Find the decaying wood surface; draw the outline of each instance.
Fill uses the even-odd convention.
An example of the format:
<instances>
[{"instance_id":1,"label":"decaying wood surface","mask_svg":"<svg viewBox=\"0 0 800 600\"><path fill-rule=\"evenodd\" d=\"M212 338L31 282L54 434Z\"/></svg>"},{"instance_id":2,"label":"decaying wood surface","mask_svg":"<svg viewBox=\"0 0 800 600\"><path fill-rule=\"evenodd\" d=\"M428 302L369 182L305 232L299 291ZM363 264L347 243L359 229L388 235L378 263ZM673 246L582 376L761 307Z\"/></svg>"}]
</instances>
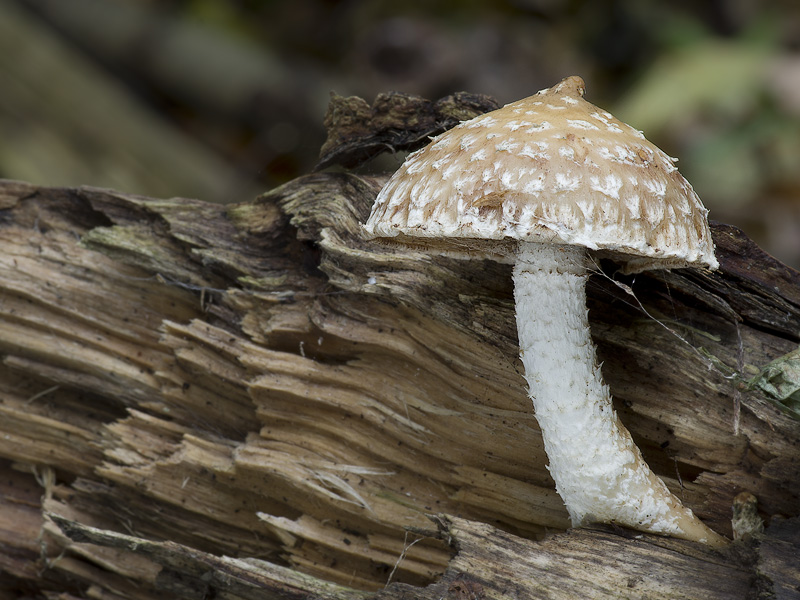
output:
<instances>
[{"instance_id":1,"label":"decaying wood surface","mask_svg":"<svg viewBox=\"0 0 800 600\"><path fill-rule=\"evenodd\" d=\"M797 349L800 338L800 275L763 253L735 228L714 224L720 272L674 271L628 277L603 260L588 288L592 331L617 408L654 471L712 527L730 537L733 497L746 491L755 495L766 532L716 553L688 543L612 529L572 530L546 469L547 462L518 363L510 267L488 262L466 262L378 246L359 231L383 179L349 173L320 172L294 181L249 202L224 207L186 199L158 200L91 188L55 189L8 181L0 183L0 370L0 590L17 593L61 592L63 598L304 598L743 598L797 595L800 497L800 421L788 402L771 393L770 381L793 379L777 362L767 378L756 378L764 367Z\"/></svg>"}]
</instances>

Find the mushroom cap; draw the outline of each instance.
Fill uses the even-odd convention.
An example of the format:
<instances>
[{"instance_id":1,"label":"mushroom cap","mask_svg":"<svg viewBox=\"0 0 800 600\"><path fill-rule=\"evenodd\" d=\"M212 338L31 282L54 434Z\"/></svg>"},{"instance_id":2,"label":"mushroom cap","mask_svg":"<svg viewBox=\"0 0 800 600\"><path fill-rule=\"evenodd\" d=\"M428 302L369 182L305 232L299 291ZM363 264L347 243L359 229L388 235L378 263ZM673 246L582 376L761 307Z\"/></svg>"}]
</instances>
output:
<instances>
[{"instance_id":1,"label":"mushroom cap","mask_svg":"<svg viewBox=\"0 0 800 600\"><path fill-rule=\"evenodd\" d=\"M574 76L536 94L465 122L433 139L426 147L408 156L377 197L365 229L371 237L390 238L399 243L430 248L450 255L484 257L511 263L517 240L581 245L624 261L628 271L691 266L718 267L704 205L670 158L635 129L583 99L584 81Z\"/></svg>"}]
</instances>

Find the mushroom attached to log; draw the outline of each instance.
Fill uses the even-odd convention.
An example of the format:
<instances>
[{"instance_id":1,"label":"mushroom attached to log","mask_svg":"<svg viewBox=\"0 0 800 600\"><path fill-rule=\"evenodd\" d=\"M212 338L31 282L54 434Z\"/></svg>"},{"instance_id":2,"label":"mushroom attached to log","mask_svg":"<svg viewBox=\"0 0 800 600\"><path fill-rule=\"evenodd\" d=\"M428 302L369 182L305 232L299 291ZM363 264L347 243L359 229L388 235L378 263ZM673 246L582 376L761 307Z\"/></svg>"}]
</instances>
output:
<instances>
[{"instance_id":1,"label":"mushroom attached to log","mask_svg":"<svg viewBox=\"0 0 800 600\"><path fill-rule=\"evenodd\" d=\"M602 378L588 324L585 287L588 275L589 251L620 261L627 272L680 267L718 268L704 206L688 182L680 175L672 159L633 128L583 99L584 83L580 77L570 77L549 89L463 123L435 138L428 146L410 155L378 195L365 229L371 237L464 258L487 258L512 263L520 353L553 478L575 527L599 521L719 546L728 541L704 525L650 469L614 410L609 390Z\"/></svg>"}]
</instances>

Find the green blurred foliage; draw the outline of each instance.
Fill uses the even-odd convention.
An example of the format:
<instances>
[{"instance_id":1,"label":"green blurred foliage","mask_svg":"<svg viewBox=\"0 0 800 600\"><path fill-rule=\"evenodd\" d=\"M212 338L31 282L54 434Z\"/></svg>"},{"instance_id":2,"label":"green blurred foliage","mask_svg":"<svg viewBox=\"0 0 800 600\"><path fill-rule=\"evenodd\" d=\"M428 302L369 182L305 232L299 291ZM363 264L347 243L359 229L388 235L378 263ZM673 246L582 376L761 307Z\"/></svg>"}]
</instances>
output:
<instances>
[{"instance_id":1,"label":"green blurred foliage","mask_svg":"<svg viewBox=\"0 0 800 600\"><path fill-rule=\"evenodd\" d=\"M775 113L770 111L763 93L763 76L775 52L770 44L723 40L707 37L684 44L658 58L618 105L616 113L619 117L676 150L682 157L681 171L693 182L703 198L712 197L715 203L727 202L737 206L748 200L764 182L756 154L763 143L775 134Z\"/></svg>"},{"instance_id":2,"label":"green blurred foliage","mask_svg":"<svg viewBox=\"0 0 800 600\"><path fill-rule=\"evenodd\" d=\"M615 106L615 114L643 131L666 150L681 158L679 166L717 219L739 224L762 244L791 264L800 265L800 95L800 58L789 52L781 41L781 21L772 15L752 21L738 36L724 38L691 26L683 19L669 25L664 48Z\"/></svg>"}]
</instances>

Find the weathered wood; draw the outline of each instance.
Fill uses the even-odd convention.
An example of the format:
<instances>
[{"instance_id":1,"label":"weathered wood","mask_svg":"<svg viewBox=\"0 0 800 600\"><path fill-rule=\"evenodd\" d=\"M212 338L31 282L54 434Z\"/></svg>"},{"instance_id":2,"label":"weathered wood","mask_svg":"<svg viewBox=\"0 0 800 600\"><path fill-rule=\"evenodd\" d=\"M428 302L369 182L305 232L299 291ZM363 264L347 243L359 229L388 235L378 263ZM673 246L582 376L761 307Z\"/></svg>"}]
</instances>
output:
<instances>
[{"instance_id":1,"label":"weathered wood","mask_svg":"<svg viewBox=\"0 0 800 600\"><path fill-rule=\"evenodd\" d=\"M772 534L772 523L794 524L800 508L799 421L792 409L748 383L767 363L796 349L800 338L800 276L759 251L741 232L722 224L713 227L722 269L717 273L678 271L623 277L603 258L589 283L590 323L619 412L654 470L711 526L729 536L732 499L743 490L754 494L767 525L765 537L717 555L687 544L610 530L553 533L567 528L568 519L547 472L546 459L519 369L510 267L489 262L472 263L389 248L365 240L359 229L383 180L349 174L317 173L287 184L251 202L225 207L185 199L157 200L92 188L48 189L17 182L0 182L0 370L0 473L0 564L4 588L128 598L204 597L212 583L219 597L245 598L261 586L278 597L374 590L380 598L544 597L556 590L594 589L598 597L737 597L794 586L785 554L797 541ZM607 564L606 576L585 577L586 568ZM673 589L681 572L691 574L682 589Z\"/></svg>"},{"instance_id":2,"label":"weathered wood","mask_svg":"<svg viewBox=\"0 0 800 600\"><path fill-rule=\"evenodd\" d=\"M131 565L149 566L148 587L180 597L283 598L322 598L332 600L367 600L406 599L423 600L539 597L570 600L576 598L698 598L726 600L740 597L765 598L773 591L788 598L797 584L796 552L800 546L800 523L797 519L778 525L775 536L762 536L748 546L729 548L722 552L705 549L691 543L643 535L627 536L611 530L573 530L538 541L527 540L482 523L441 515L433 518L439 529L424 533L444 539L456 552L447 569L437 581L421 588L392 582L379 592L369 593L330 583L264 561L218 557L170 542L157 542L90 527L50 514L56 525L74 542L114 550Z\"/></svg>"},{"instance_id":3,"label":"weathered wood","mask_svg":"<svg viewBox=\"0 0 800 600\"><path fill-rule=\"evenodd\" d=\"M325 120L328 136L321 149L317 170L334 165L349 167L359 166L385 151L414 150L427 144L431 136L437 135L463 121L498 108L498 103L488 96L463 92L457 93L432 102L418 96L396 92L379 94L371 106L360 97L343 97L332 94Z\"/></svg>"}]
</instances>

